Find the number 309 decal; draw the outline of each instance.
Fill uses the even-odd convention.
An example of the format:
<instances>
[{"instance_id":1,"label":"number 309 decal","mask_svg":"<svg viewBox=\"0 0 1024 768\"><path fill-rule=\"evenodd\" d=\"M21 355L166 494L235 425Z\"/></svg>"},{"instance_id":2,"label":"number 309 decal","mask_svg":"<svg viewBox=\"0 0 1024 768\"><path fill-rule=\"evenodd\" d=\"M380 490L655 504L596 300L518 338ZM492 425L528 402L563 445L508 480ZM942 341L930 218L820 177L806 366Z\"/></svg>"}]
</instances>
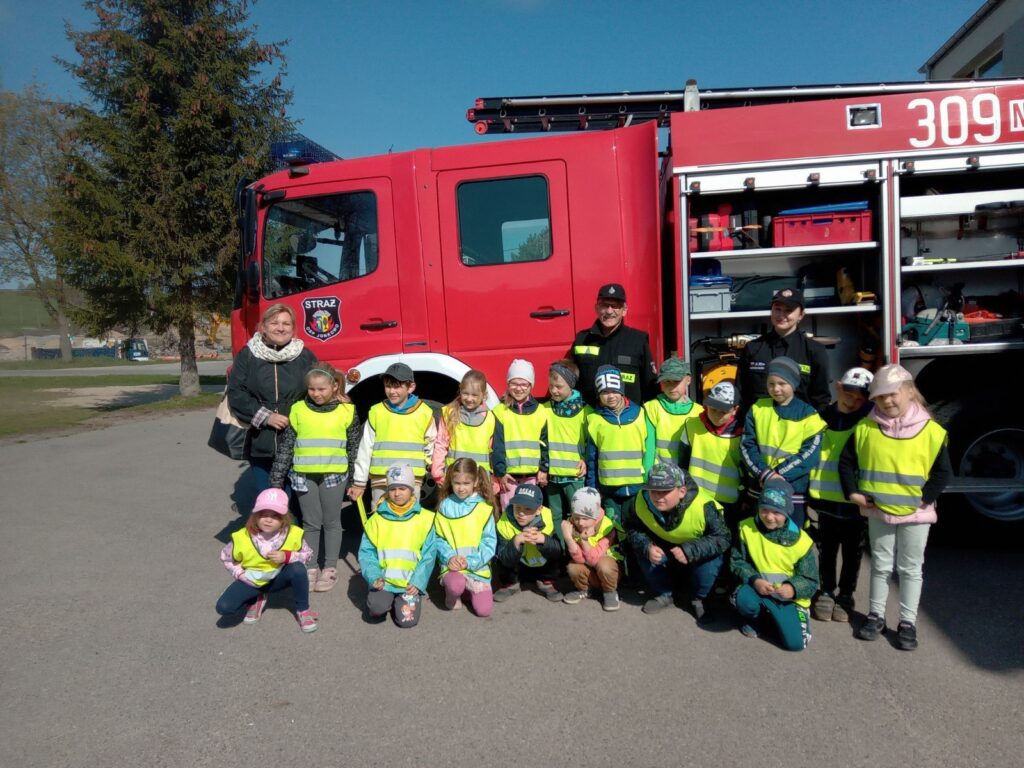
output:
<instances>
[{"instance_id":1,"label":"number 309 decal","mask_svg":"<svg viewBox=\"0 0 1024 768\"><path fill-rule=\"evenodd\" d=\"M981 93L971 98L969 103L965 97L958 95L947 96L936 104L929 98L912 99L907 106L909 110L923 110L923 115L916 124L923 129L924 136L909 138L912 147L924 148L933 146L938 141L941 145L956 146L966 143L970 137L976 142L986 144L998 141L1001 134L1001 109L998 97L991 93Z\"/></svg>"}]
</instances>

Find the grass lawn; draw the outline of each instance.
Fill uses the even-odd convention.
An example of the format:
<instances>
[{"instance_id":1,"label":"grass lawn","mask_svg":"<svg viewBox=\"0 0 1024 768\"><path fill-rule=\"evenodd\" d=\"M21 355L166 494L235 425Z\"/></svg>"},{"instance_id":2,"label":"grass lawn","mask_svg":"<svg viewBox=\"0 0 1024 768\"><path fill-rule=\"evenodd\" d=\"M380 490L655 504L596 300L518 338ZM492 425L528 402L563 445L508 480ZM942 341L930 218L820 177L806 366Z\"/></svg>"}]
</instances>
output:
<instances>
[{"instance_id":1,"label":"grass lawn","mask_svg":"<svg viewBox=\"0 0 1024 768\"><path fill-rule=\"evenodd\" d=\"M80 357L68 362L60 359L34 360L0 361L0 370L38 370L104 367L129 367L133 368L168 362L161 360L152 360L148 362L135 362L107 357L84 358Z\"/></svg>"},{"instance_id":2,"label":"grass lawn","mask_svg":"<svg viewBox=\"0 0 1024 768\"><path fill-rule=\"evenodd\" d=\"M107 420L113 414L131 416L148 413L187 409L209 409L212 413L221 396L219 393L204 393L194 398L182 398L170 390L170 396L149 403L135 404L131 396L132 388L150 385L168 385L176 388L179 380L174 376L114 374L97 378L93 376L49 378L43 377L0 377L0 401L5 405L0 411L0 437L41 432L72 427L99 418ZM77 390L94 390L108 388L124 388L124 396L115 397L100 405L72 405L56 404L61 398L74 397ZM226 381L224 376L201 376L201 384L223 386Z\"/></svg>"},{"instance_id":3,"label":"grass lawn","mask_svg":"<svg viewBox=\"0 0 1024 768\"><path fill-rule=\"evenodd\" d=\"M2 290L0 294L0 336L17 336L26 334L33 335L48 335L56 332L56 326L50 319L39 300L30 293L13 290Z\"/></svg>"}]
</instances>

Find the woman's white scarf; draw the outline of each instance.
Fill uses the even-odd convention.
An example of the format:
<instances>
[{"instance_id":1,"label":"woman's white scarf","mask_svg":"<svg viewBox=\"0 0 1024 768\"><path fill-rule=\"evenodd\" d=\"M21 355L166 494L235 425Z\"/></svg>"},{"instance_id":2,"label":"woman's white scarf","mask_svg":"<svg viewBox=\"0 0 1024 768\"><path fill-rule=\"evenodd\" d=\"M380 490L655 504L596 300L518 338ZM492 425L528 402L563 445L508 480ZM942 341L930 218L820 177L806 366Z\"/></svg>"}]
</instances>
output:
<instances>
[{"instance_id":1,"label":"woman's white scarf","mask_svg":"<svg viewBox=\"0 0 1024 768\"><path fill-rule=\"evenodd\" d=\"M294 338L286 345L280 349L275 349L265 343L261 333L257 332L249 341L247 345L254 356L261 360L274 363L287 362L295 359L302 351L305 343L300 339Z\"/></svg>"}]
</instances>

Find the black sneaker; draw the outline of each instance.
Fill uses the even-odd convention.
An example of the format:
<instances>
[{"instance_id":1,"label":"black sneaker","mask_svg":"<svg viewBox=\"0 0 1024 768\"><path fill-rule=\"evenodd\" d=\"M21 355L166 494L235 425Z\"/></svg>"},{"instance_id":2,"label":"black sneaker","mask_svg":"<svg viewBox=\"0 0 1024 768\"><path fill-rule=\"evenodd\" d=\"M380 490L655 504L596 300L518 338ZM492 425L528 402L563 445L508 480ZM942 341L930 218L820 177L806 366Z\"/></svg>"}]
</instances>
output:
<instances>
[{"instance_id":1,"label":"black sneaker","mask_svg":"<svg viewBox=\"0 0 1024 768\"><path fill-rule=\"evenodd\" d=\"M898 623L896 643L897 647L901 650L910 651L914 650L918 647L918 643L915 625L906 621L902 621Z\"/></svg>"},{"instance_id":2,"label":"black sneaker","mask_svg":"<svg viewBox=\"0 0 1024 768\"><path fill-rule=\"evenodd\" d=\"M857 638L868 641L876 641L885 630L885 624L884 619L875 613L869 613L864 623L856 633Z\"/></svg>"}]
</instances>

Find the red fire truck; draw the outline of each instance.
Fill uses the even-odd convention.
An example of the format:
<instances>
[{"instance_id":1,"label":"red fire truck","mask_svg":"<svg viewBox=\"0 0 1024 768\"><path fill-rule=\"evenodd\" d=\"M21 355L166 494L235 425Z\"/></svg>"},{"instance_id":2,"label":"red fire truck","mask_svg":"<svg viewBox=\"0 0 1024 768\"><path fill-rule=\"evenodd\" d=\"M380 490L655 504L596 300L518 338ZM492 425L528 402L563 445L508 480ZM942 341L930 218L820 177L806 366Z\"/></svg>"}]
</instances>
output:
<instances>
[{"instance_id":1,"label":"red fire truck","mask_svg":"<svg viewBox=\"0 0 1024 768\"><path fill-rule=\"evenodd\" d=\"M648 332L656 359L678 351L700 371L696 388L721 376L730 351L767 326L770 297L782 284L802 286L809 303L803 329L830 343L832 379L850 365L899 362L912 370L938 418L949 427L959 492L981 513L1000 519L1024 518L1024 400L1019 382L1024 362L1024 80L701 90L692 81L676 92L481 99L467 112L478 134L542 132L549 135L311 164L295 156L291 167L240 188L241 265L231 333L235 352L247 341L267 305L281 301L295 308L301 336L319 357L349 371L350 395L363 410L381 397L380 375L399 358L416 370L419 395L441 402L451 400L466 369L481 368L499 393L511 358L528 357L540 372L567 350L576 331L592 324L597 287L620 281L629 299L627 323Z\"/></svg>"}]
</instances>

